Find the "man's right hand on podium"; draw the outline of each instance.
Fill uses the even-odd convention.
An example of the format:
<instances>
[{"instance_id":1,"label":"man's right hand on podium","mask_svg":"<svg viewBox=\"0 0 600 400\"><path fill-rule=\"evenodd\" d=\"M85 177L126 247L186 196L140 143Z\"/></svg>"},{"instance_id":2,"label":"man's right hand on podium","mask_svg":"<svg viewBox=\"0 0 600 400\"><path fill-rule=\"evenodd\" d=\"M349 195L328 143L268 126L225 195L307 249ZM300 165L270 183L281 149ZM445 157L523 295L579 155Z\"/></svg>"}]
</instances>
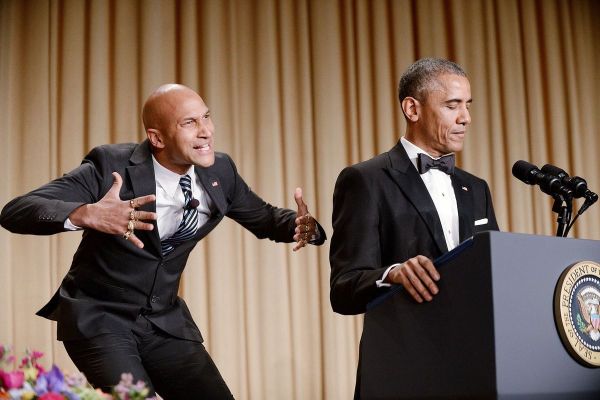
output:
<instances>
[{"instance_id":1,"label":"man's right hand on podium","mask_svg":"<svg viewBox=\"0 0 600 400\"><path fill-rule=\"evenodd\" d=\"M440 276L431 259L421 255L418 256L411 258L390 270L385 280L386 283L399 284L403 286L408 292L418 303L422 303L424 298L427 302L433 300L433 296L440 291L434 281L438 281Z\"/></svg>"}]
</instances>

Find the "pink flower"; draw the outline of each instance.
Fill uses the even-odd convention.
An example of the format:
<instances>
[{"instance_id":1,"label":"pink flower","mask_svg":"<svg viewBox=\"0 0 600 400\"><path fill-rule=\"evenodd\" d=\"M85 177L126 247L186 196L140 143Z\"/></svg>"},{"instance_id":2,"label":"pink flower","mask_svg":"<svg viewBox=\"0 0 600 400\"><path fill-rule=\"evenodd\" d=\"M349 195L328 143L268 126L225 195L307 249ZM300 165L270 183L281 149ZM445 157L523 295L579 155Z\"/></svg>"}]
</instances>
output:
<instances>
[{"instance_id":1,"label":"pink flower","mask_svg":"<svg viewBox=\"0 0 600 400\"><path fill-rule=\"evenodd\" d=\"M38 376L40 374L42 374L46 372L43 366L39 364L36 364L35 367L38 372Z\"/></svg>"},{"instance_id":2,"label":"pink flower","mask_svg":"<svg viewBox=\"0 0 600 400\"><path fill-rule=\"evenodd\" d=\"M0 379L2 382L2 386L8 390L13 389L17 389L22 387L24 382L24 375L23 371L5 372L0 370Z\"/></svg>"},{"instance_id":3,"label":"pink flower","mask_svg":"<svg viewBox=\"0 0 600 400\"><path fill-rule=\"evenodd\" d=\"M63 395L53 392L48 392L39 397L40 400L65 400L65 398Z\"/></svg>"}]
</instances>

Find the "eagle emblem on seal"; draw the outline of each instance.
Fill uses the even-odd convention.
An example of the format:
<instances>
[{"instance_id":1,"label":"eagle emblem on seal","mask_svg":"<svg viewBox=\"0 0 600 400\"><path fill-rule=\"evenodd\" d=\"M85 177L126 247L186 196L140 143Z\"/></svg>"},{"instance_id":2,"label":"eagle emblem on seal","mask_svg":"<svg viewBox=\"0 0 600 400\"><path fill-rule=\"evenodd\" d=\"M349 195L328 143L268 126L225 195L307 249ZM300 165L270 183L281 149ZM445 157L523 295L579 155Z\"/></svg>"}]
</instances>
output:
<instances>
[{"instance_id":1,"label":"eagle emblem on seal","mask_svg":"<svg viewBox=\"0 0 600 400\"><path fill-rule=\"evenodd\" d=\"M600 292L595 286L584 286L578 291L577 296L579 307L579 312L577 315L577 328L581 333L586 335L594 341L600 340Z\"/></svg>"}]
</instances>

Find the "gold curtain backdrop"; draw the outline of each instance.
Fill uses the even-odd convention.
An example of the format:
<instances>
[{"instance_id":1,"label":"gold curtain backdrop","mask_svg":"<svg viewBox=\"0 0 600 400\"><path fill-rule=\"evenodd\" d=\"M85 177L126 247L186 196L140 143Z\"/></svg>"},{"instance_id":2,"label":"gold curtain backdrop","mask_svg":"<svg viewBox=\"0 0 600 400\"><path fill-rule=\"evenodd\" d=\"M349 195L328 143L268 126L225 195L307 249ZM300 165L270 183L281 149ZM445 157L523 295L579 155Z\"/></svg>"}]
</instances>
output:
<instances>
[{"instance_id":1,"label":"gold curtain backdrop","mask_svg":"<svg viewBox=\"0 0 600 400\"><path fill-rule=\"evenodd\" d=\"M404 120L396 98L397 81L404 69L419 57L434 56L454 59L468 71L473 91L472 124L459 165L489 181L500 226L505 231L550 235L556 230L549 197L511 177L511 164L522 158L539 166L550 162L587 179L591 190L600 191L599 133L600 129L600 1L532 0L374 0L370 1L318 0L87 0L1 0L0 11L0 205L76 167L84 155L95 145L143 140L140 110L146 96L161 83L180 82L198 91L210 107L216 126L216 148L232 155L242 176L266 201L294 209L293 188L302 186L310 209L331 236L332 193L336 177L344 166L369 158L392 147L404 131ZM233 392L239 399L346 399L352 397L362 318L334 315L329 304L328 244L292 253L291 246L259 241L231 221L225 221L191 254L181 291L206 339L206 345ZM0 343L13 344L18 353L27 347L45 351L46 360L73 369L61 344L55 341L55 324L33 315L52 295L67 270L81 234L76 232L47 237L19 236L0 230ZM570 236L600 240L600 205L584 214Z\"/></svg>"}]
</instances>

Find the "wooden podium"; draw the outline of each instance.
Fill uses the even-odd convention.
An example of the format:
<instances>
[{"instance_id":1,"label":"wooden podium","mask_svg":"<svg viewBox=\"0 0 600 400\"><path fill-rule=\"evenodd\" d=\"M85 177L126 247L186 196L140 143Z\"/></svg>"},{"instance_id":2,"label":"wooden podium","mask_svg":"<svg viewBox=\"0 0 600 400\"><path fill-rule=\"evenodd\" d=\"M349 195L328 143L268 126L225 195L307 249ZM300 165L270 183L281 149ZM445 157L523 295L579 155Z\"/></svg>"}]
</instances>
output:
<instances>
[{"instance_id":1,"label":"wooden podium","mask_svg":"<svg viewBox=\"0 0 600 400\"><path fill-rule=\"evenodd\" d=\"M440 292L431 303L417 304L399 287L371 303L365 316L363 334L361 341L360 392L363 399L600 399L600 369L583 366L568 353L560 338L554 318L554 299L555 289L563 271L572 264L584 260L600 262L600 241L583 240L485 231L435 261L441 275Z\"/></svg>"}]
</instances>

